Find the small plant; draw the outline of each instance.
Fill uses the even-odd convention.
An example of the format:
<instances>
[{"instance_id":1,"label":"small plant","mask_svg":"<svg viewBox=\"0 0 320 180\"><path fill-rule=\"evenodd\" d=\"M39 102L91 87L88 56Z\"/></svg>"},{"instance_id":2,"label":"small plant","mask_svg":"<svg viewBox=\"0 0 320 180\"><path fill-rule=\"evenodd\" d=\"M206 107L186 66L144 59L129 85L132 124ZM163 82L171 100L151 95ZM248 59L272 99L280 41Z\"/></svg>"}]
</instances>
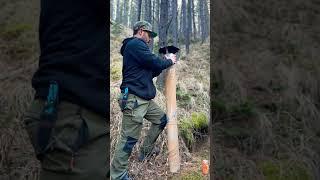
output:
<instances>
[{"instance_id":1,"label":"small plant","mask_svg":"<svg viewBox=\"0 0 320 180\"><path fill-rule=\"evenodd\" d=\"M234 137L242 139L250 137L252 134L251 135L251 130L246 128L240 127L229 127L225 128L222 128L221 131L228 137Z\"/></svg>"},{"instance_id":2,"label":"small plant","mask_svg":"<svg viewBox=\"0 0 320 180\"><path fill-rule=\"evenodd\" d=\"M188 119L183 119L183 120L179 122L179 127L180 133L182 137L186 143L186 145L190 148L193 143L194 143L195 139L193 133L193 127L192 122Z\"/></svg>"},{"instance_id":3,"label":"small plant","mask_svg":"<svg viewBox=\"0 0 320 180\"><path fill-rule=\"evenodd\" d=\"M202 180L204 179L203 175L199 172L191 171L193 172L190 172L186 174L185 174L181 177L179 178L182 180Z\"/></svg>"},{"instance_id":4,"label":"small plant","mask_svg":"<svg viewBox=\"0 0 320 180\"><path fill-rule=\"evenodd\" d=\"M179 106L184 107L188 107L189 103L190 104L192 96L191 98L191 95L181 89L180 89L179 85L177 88L176 95L178 103Z\"/></svg>"},{"instance_id":5,"label":"small plant","mask_svg":"<svg viewBox=\"0 0 320 180\"><path fill-rule=\"evenodd\" d=\"M295 180L301 180L299 179L307 180L311 180L312 178L311 176L304 165L300 163L296 162L291 162L284 160L282 161L265 161L258 165L259 168L262 172L265 177L266 180L288 180L286 179Z\"/></svg>"},{"instance_id":6,"label":"small plant","mask_svg":"<svg viewBox=\"0 0 320 180\"><path fill-rule=\"evenodd\" d=\"M191 117L192 125L193 123L193 128L198 131L203 131L207 132L208 130L208 123L209 125L208 119L204 113L200 112L201 113L192 113Z\"/></svg>"},{"instance_id":7,"label":"small plant","mask_svg":"<svg viewBox=\"0 0 320 180\"><path fill-rule=\"evenodd\" d=\"M220 113L220 114L225 113L227 112L227 108L225 102L221 100L217 99L211 101L211 106L215 112Z\"/></svg>"},{"instance_id":8,"label":"small plant","mask_svg":"<svg viewBox=\"0 0 320 180\"><path fill-rule=\"evenodd\" d=\"M249 101L245 101L243 102L238 105L232 106L231 108L231 112L234 113L241 115L247 116L251 116L254 115L254 107L253 103L252 103Z\"/></svg>"},{"instance_id":9,"label":"small plant","mask_svg":"<svg viewBox=\"0 0 320 180\"><path fill-rule=\"evenodd\" d=\"M185 141L189 149L192 149L193 145L195 142L195 140L199 138L208 132L208 127L209 123L208 119L205 114L206 113L200 112L201 113L195 112L193 112L190 118L186 118L181 121L180 120L179 127L180 133L182 137Z\"/></svg>"},{"instance_id":10,"label":"small plant","mask_svg":"<svg viewBox=\"0 0 320 180\"><path fill-rule=\"evenodd\" d=\"M112 31L111 29L112 34L116 35L120 35L120 34L123 30L123 26L122 28L121 24L117 23L114 23L114 25L112 25Z\"/></svg>"},{"instance_id":11,"label":"small plant","mask_svg":"<svg viewBox=\"0 0 320 180\"><path fill-rule=\"evenodd\" d=\"M5 28L3 32L1 32L1 35L4 39L9 40L15 39L19 37L20 35L26 31L27 31L32 29L31 25L25 24L16 24L11 26L10 26L6 28Z\"/></svg>"},{"instance_id":12,"label":"small plant","mask_svg":"<svg viewBox=\"0 0 320 180\"><path fill-rule=\"evenodd\" d=\"M117 80L121 79L122 75L122 73L121 64L119 63L112 63L111 68L111 78L113 81L117 81Z\"/></svg>"}]
</instances>

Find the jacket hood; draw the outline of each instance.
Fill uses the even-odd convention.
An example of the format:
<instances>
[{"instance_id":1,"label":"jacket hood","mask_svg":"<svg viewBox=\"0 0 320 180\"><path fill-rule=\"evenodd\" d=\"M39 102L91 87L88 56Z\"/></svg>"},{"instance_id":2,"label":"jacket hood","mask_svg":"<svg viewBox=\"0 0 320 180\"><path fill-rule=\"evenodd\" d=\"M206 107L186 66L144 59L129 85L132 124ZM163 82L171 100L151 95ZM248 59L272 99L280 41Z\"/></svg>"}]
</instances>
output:
<instances>
[{"instance_id":1,"label":"jacket hood","mask_svg":"<svg viewBox=\"0 0 320 180\"><path fill-rule=\"evenodd\" d=\"M132 40L133 39L135 38L133 37L128 38L124 39L122 43L123 43L123 44L120 50L121 55L123 56L123 53L128 42Z\"/></svg>"}]
</instances>

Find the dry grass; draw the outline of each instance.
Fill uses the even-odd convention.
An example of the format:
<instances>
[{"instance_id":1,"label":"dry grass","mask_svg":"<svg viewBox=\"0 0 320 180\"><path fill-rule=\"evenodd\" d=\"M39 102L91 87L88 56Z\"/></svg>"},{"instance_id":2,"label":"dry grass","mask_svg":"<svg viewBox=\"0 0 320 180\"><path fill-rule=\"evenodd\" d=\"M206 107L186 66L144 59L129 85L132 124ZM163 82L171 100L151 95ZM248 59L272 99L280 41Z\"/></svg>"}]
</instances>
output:
<instances>
[{"instance_id":1,"label":"dry grass","mask_svg":"<svg viewBox=\"0 0 320 180\"><path fill-rule=\"evenodd\" d=\"M9 179L37 179L38 176L39 164L36 160L27 134L23 126L22 119L23 115L32 99L33 95L33 92L30 85L30 77L31 71L35 69L35 66L30 70L10 77L0 83L0 86L4 88L0 92L1 100L0 109L1 113L0 142L0 166L1 168L0 175Z\"/></svg>"},{"instance_id":2,"label":"dry grass","mask_svg":"<svg viewBox=\"0 0 320 180\"><path fill-rule=\"evenodd\" d=\"M306 171L310 176L304 179L320 179L319 161L320 149L318 144L320 140L319 131L320 106L318 101L320 97L319 61L316 57L320 55L318 50L319 44L319 23L320 17L318 11L310 11L320 7L315 1L269 1L264 3L249 1L222 1L218 0L215 4L216 11L216 18L213 25L215 29L213 36L214 48L214 57L213 70L214 80L213 84L214 107L213 131L215 152L217 167L215 171L217 178L252 179L270 178L271 174L262 174L263 170L258 165L266 159L270 159L275 162L289 161L293 164L301 164L306 167ZM244 112L233 113L231 107L245 101L251 102L250 109L255 113L250 116L241 116ZM287 171L282 175L290 175L291 171ZM240 132L239 127L245 127ZM283 171L287 167L280 167Z\"/></svg>"},{"instance_id":3,"label":"dry grass","mask_svg":"<svg viewBox=\"0 0 320 180\"><path fill-rule=\"evenodd\" d=\"M0 33L0 66L1 70L0 77L0 133L0 179L5 179L36 180L39 174L39 164L36 160L27 134L23 126L22 118L32 99L34 93L31 87L31 77L37 66L38 47L37 38L37 19L39 11L39 5L37 1L26 2L20 1L7 2L6 0L1 2L1 13L0 20L1 24Z\"/></svg>"}]
</instances>

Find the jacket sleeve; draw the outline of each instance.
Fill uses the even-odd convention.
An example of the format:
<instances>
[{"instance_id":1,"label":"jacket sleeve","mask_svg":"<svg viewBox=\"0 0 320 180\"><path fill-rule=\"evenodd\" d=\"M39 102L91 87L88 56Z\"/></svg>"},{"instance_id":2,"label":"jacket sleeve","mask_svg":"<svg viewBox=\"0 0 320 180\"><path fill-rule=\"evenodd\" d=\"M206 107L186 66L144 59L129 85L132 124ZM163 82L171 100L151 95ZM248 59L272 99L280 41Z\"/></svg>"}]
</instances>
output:
<instances>
[{"instance_id":1,"label":"jacket sleeve","mask_svg":"<svg viewBox=\"0 0 320 180\"><path fill-rule=\"evenodd\" d=\"M136 43L132 43L128 49L129 50L128 52L137 60L139 64L141 64L144 68L149 69L158 73L159 70L161 74L161 71L173 65L173 63L171 59L163 59L159 57L152 53L147 45L143 42L139 40L138 39Z\"/></svg>"},{"instance_id":2,"label":"jacket sleeve","mask_svg":"<svg viewBox=\"0 0 320 180\"><path fill-rule=\"evenodd\" d=\"M159 76L162 71L163 70L155 70L151 72L153 73L152 74L153 78Z\"/></svg>"}]
</instances>

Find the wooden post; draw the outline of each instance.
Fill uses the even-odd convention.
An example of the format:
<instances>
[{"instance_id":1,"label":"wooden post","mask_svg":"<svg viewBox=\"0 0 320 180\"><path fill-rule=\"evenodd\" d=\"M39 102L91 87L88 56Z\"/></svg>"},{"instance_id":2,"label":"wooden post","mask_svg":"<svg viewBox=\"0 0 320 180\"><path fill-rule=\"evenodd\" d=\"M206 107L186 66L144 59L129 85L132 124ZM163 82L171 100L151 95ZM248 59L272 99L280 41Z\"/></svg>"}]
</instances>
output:
<instances>
[{"instance_id":1,"label":"wooden post","mask_svg":"<svg viewBox=\"0 0 320 180\"><path fill-rule=\"evenodd\" d=\"M176 99L176 83L175 64L168 69L167 74L165 80L165 91L166 101L167 115L169 120L167 125L168 143L168 147L169 155L168 159L169 163L170 171L174 173L179 171L180 169L180 158L179 151L178 130L177 124Z\"/></svg>"}]
</instances>

